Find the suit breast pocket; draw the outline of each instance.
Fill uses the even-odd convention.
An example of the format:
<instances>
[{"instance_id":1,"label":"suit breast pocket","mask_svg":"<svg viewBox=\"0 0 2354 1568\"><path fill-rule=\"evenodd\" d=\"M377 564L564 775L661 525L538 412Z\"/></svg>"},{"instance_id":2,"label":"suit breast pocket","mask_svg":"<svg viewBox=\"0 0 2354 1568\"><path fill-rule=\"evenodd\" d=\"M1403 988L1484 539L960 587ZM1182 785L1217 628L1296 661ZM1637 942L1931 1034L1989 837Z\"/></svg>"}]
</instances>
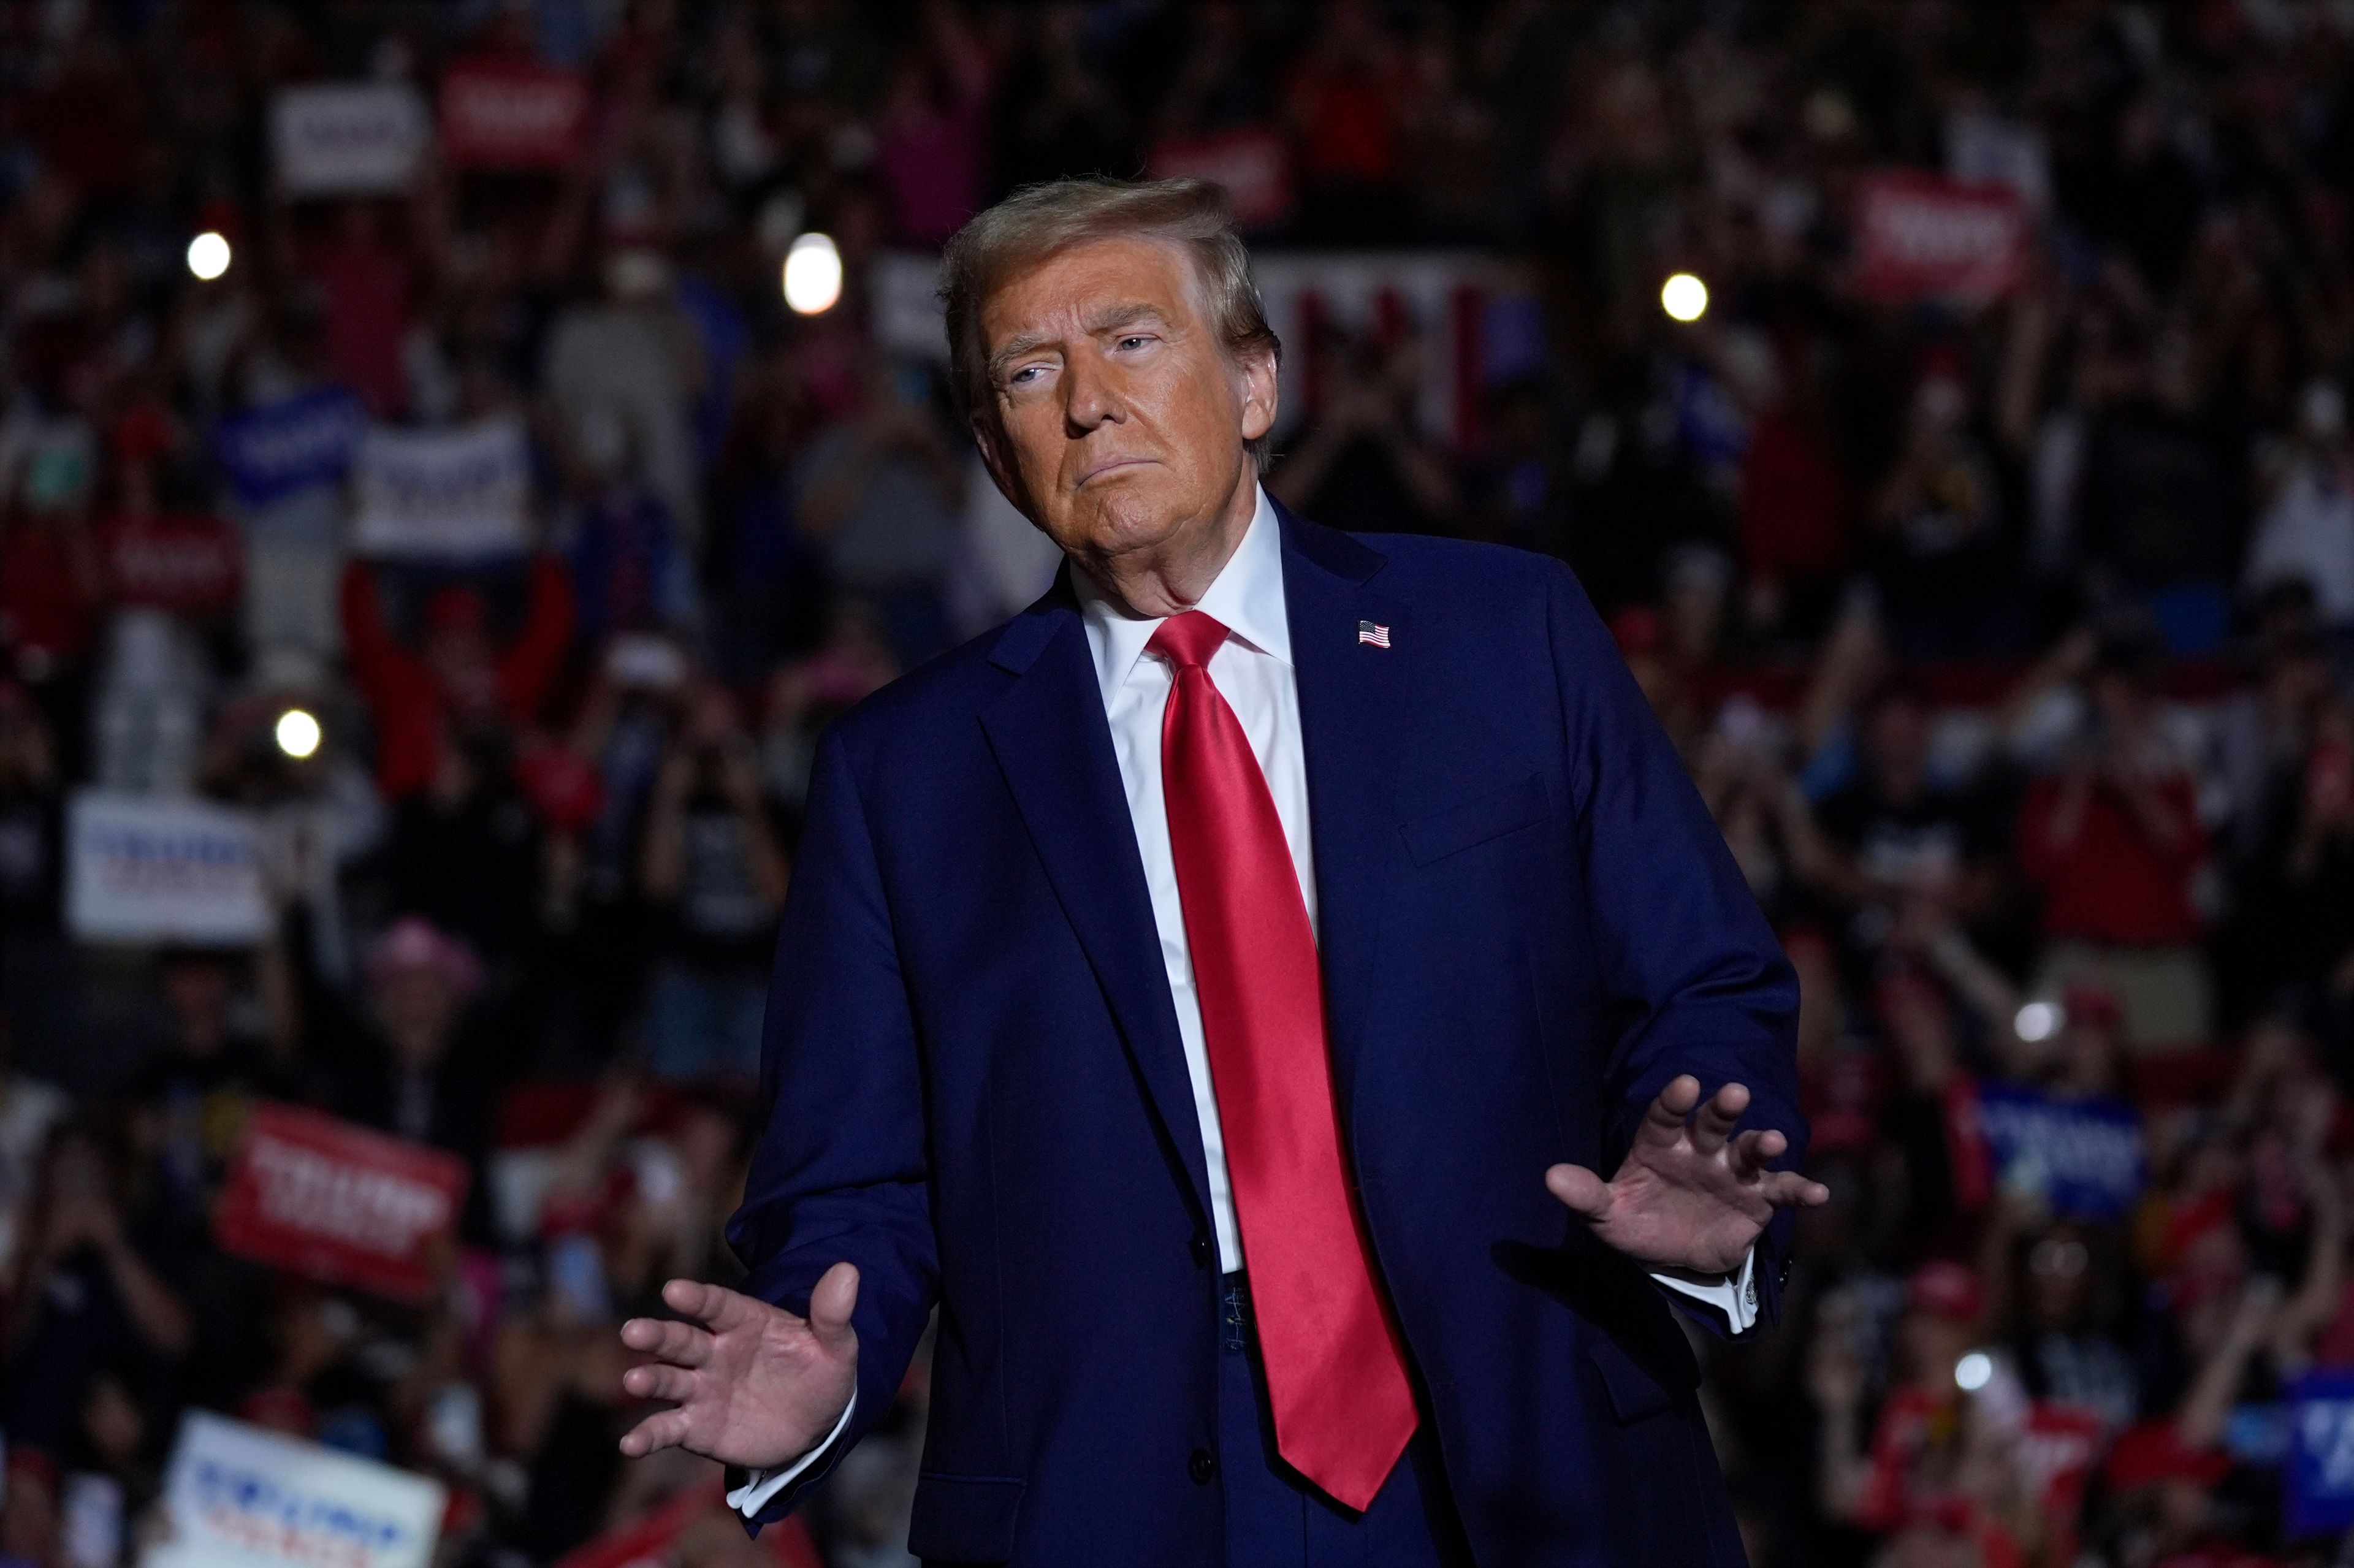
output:
<instances>
[{"instance_id":1,"label":"suit breast pocket","mask_svg":"<svg viewBox=\"0 0 2354 1568\"><path fill-rule=\"evenodd\" d=\"M1399 826L1410 856L1417 865L1426 865L1545 821L1552 815L1551 800L1544 776L1534 772L1517 782L1438 811L1417 817Z\"/></svg>"}]
</instances>

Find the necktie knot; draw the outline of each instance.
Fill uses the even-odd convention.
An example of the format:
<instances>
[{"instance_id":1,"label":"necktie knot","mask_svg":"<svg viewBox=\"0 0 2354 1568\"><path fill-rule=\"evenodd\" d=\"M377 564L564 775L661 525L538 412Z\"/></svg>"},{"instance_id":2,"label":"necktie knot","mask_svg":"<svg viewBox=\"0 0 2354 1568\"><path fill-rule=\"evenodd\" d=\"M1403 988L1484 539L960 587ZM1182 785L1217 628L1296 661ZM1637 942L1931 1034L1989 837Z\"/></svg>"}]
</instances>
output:
<instances>
[{"instance_id":1,"label":"necktie knot","mask_svg":"<svg viewBox=\"0 0 2354 1568\"><path fill-rule=\"evenodd\" d=\"M1147 651L1169 662L1174 668L1204 667L1230 634L1228 628L1204 612L1193 609L1167 619L1153 633L1147 645Z\"/></svg>"}]
</instances>

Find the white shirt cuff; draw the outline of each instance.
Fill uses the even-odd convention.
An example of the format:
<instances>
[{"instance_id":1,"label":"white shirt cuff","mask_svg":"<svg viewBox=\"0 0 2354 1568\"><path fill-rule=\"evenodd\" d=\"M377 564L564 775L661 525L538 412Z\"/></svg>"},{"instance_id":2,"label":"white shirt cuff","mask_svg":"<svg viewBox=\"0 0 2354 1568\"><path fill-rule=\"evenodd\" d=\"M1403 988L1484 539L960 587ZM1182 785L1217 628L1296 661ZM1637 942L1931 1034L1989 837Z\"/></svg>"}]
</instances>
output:
<instances>
[{"instance_id":1,"label":"white shirt cuff","mask_svg":"<svg viewBox=\"0 0 2354 1568\"><path fill-rule=\"evenodd\" d=\"M1716 1276L1699 1276L1681 1271L1653 1273L1652 1277L1662 1286L1718 1310L1725 1319L1731 1333L1737 1336L1755 1324L1758 1309L1755 1274L1756 1253L1754 1245L1737 1272Z\"/></svg>"},{"instance_id":2,"label":"white shirt cuff","mask_svg":"<svg viewBox=\"0 0 2354 1568\"><path fill-rule=\"evenodd\" d=\"M745 1483L726 1494L726 1504L748 1520L756 1519L764 1508L839 1440L855 1411L856 1394L854 1388L852 1397L832 1431L825 1438L788 1467L772 1471L754 1470Z\"/></svg>"}]
</instances>

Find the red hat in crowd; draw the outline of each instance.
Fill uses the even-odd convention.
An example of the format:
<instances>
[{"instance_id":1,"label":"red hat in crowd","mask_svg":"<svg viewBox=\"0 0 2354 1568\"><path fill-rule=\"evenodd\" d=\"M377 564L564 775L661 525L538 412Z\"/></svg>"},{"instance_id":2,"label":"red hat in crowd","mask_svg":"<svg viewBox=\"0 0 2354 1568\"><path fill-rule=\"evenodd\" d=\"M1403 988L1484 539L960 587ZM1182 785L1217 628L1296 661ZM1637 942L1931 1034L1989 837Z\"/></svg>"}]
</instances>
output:
<instances>
[{"instance_id":1,"label":"red hat in crowd","mask_svg":"<svg viewBox=\"0 0 2354 1568\"><path fill-rule=\"evenodd\" d=\"M1983 1292L1974 1271L1960 1263L1939 1258L1920 1266L1908 1279L1906 1294L1908 1308L1957 1322L1973 1322L1982 1314Z\"/></svg>"},{"instance_id":2,"label":"red hat in crowd","mask_svg":"<svg viewBox=\"0 0 2354 1568\"><path fill-rule=\"evenodd\" d=\"M21 1479L29 1484L37 1484L54 1492L59 1481L58 1467L54 1458L43 1449L22 1444L11 1444L6 1451L5 1468L7 1479L12 1483Z\"/></svg>"},{"instance_id":3,"label":"red hat in crowd","mask_svg":"<svg viewBox=\"0 0 2354 1568\"><path fill-rule=\"evenodd\" d=\"M1609 630L1623 657L1633 657L1653 652L1659 645L1662 632L1660 617L1657 611L1647 607L1638 606L1621 610L1609 620Z\"/></svg>"},{"instance_id":4,"label":"red hat in crowd","mask_svg":"<svg viewBox=\"0 0 2354 1568\"><path fill-rule=\"evenodd\" d=\"M2105 1030L2114 1030L2120 1024L2122 1016L2119 1001L2112 989L2094 981L2080 980L2070 984L2062 991L2062 1005L2066 1019L2072 1022L2082 1022Z\"/></svg>"},{"instance_id":5,"label":"red hat in crowd","mask_svg":"<svg viewBox=\"0 0 2354 1568\"><path fill-rule=\"evenodd\" d=\"M568 747L541 742L525 747L515 758L513 773L525 796L548 825L560 832L577 832L596 820L605 807L601 778L594 767Z\"/></svg>"},{"instance_id":6,"label":"red hat in crowd","mask_svg":"<svg viewBox=\"0 0 2354 1568\"><path fill-rule=\"evenodd\" d=\"M153 402L142 402L130 408L116 420L110 434L118 458L124 462L149 462L169 451L175 440L175 429L168 413Z\"/></svg>"},{"instance_id":7,"label":"red hat in crowd","mask_svg":"<svg viewBox=\"0 0 2354 1568\"><path fill-rule=\"evenodd\" d=\"M2192 1449L2182 1444L2172 1420L2140 1422L2120 1434L2111 1449L2104 1470L2111 1488L2122 1491L2174 1480L2187 1481L2200 1487L2211 1487L2232 1469L2232 1462L2227 1454L2212 1449Z\"/></svg>"}]
</instances>

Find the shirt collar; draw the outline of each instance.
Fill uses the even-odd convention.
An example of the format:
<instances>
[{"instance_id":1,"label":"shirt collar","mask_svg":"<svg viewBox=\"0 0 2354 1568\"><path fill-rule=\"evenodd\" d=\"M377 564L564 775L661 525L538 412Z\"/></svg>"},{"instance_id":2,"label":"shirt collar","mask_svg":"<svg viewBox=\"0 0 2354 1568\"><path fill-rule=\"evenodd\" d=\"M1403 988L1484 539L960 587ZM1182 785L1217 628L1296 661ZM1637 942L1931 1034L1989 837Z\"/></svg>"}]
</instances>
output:
<instances>
[{"instance_id":1,"label":"shirt collar","mask_svg":"<svg viewBox=\"0 0 2354 1568\"><path fill-rule=\"evenodd\" d=\"M1257 486L1254 515L1236 548L1195 607L1225 625L1232 635L1288 667L1291 652L1283 588L1280 530L1264 486ZM1128 680L1161 619L1135 617L1104 592L1085 571L1074 566L1072 578L1107 708Z\"/></svg>"}]
</instances>

